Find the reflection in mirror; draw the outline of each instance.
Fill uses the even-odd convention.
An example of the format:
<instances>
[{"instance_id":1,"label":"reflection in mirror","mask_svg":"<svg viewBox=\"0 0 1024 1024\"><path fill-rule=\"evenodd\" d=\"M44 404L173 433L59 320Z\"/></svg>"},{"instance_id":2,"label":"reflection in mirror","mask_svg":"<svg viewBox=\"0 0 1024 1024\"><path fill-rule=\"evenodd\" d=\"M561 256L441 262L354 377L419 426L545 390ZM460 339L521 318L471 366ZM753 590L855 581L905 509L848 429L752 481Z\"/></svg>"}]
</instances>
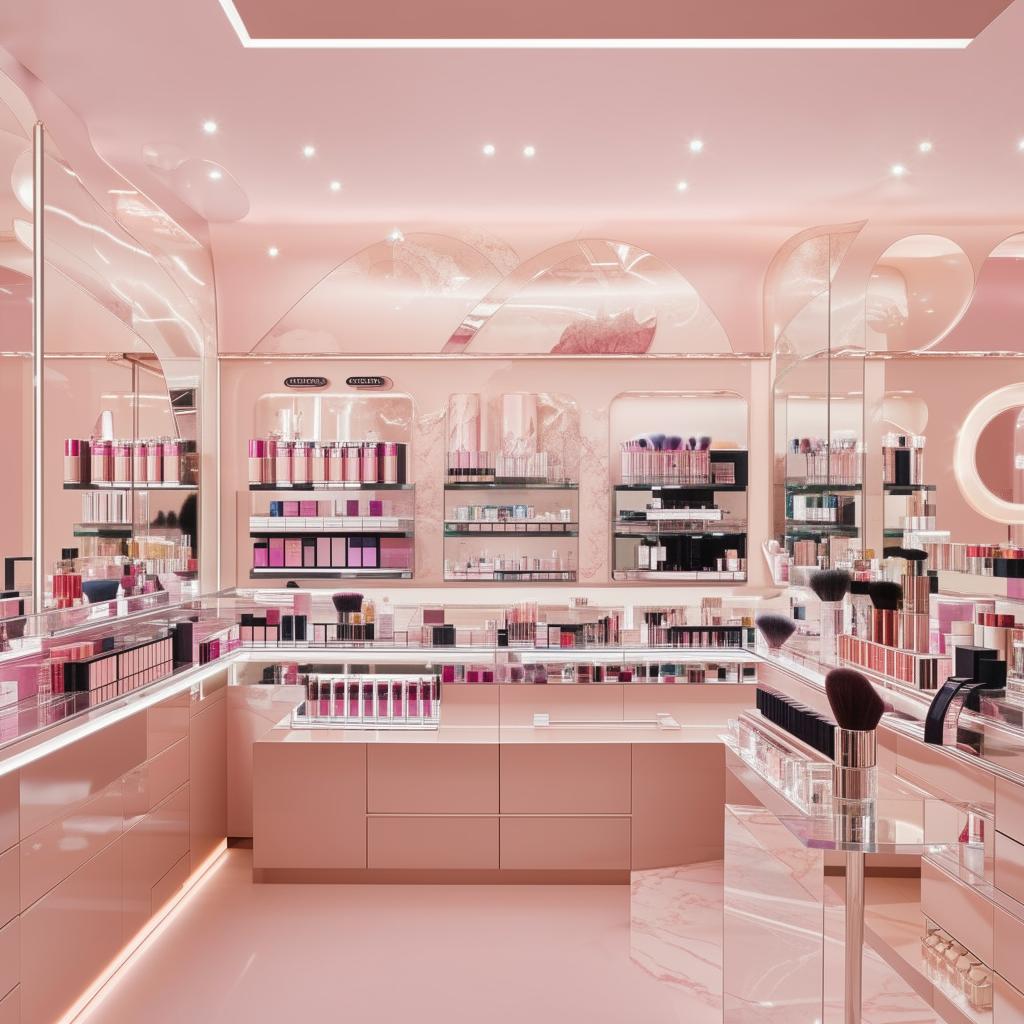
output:
<instances>
[{"instance_id":1,"label":"reflection in mirror","mask_svg":"<svg viewBox=\"0 0 1024 1024\"><path fill-rule=\"evenodd\" d=\"M975 451L975 460L979 476L987 488L999 498L1005 501L1019 503L1024 502L1024 412L1024 407L1016 407L1005 410L994 417L981 431Z\"/></svg>"},{"instance_id":2,"label":"reflection in mirror","mask_svg":"<svg viewBox=\"0 0 1024 1024\"><path fill-rule=\"evenodd\" d=\"M974 285L974 274L970 260L960 247L947 238L936 235L914 235L898 240L884 252L872 270L866 294L866 316L869 348L890 351L923 351L934 347L952 330L969 305Z\"/></svg>"}]
</instances>

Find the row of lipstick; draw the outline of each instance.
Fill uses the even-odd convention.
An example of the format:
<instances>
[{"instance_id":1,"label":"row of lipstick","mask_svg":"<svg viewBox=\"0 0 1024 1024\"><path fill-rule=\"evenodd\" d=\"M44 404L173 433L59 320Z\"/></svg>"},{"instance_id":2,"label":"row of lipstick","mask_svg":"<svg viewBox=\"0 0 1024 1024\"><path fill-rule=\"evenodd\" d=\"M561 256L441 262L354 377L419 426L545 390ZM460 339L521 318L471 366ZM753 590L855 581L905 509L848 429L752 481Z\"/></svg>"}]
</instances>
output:
<instances>
[{"instance_id":1,"label":"row of lipstick","mask_svg":"<svg viewBox=\"0 0 1024 1024\"><path fill-rule=\"evenodd\" d=\"M921 690L936 690L950 674L953 660L947 656L924 654L845 634L839 636L837 647L840 661L860 667Z\"/></svg>"},{"instance_id":2,"label":"row of lipstick","mask_svg":"<svg viewBox=\"0 0 1024 1024\"><path fill-rule=\"evenodd\" d=\"M440 682L435 678L404 679L384 681L310 675L305 677L306 700L300 713L311 719L329 720L338 724L368 725L389 724L420 724L437 723L440 712Z\"/></svg>"},{"instance_id":3,"label":"row of lipstick","mask_svg":"<svg viewBox=\"0 0 1024 1024\"><path fill-rule=\"evenodd\" d=\"M296 568L329 569L333 568L382 569L412 570L413 544L411 538L368 535L346 536L288 536L270 537L253 544L253 569Z\"/></svg>"},{"instance_id":4,"label":"row of lipstick","mask_svg":"<svg viewBox=\"0 0 1024 1024\"><path fill-rule=\"evenodd\" d=\"M194 444L177 439L167 438L134 441L67 438L64 443L64 483L80 485L84 484L141 483L175 485L188 482L189 472L187 455L194 452Z\"/></svg>"},{"instance_id":5,"label":"row of lipstick","mask_svg":"<svg viewBox=\"0 0 1024 1024\"><path fill-rule=\"evenodd\" d=\"M248 478L250 486L280 487L379 484L405 484L407 476L407 445L401 442L357 441L334 442L290 441L274 438L255 438L248 441Z\"/></svg>"},{"instance_id":6,"label":"row of lipstick","mask_svg":"<svg viewBox=\"0 0 1024 1024\"><path fill-rule=\"evenodd\" d=\"M42 702L56 695L83 692L88 694L90 703L99 703L161 679L173 671L173 637L169 633L141 641L116 647L112 637L75 643L52 648L40 669L37 686L37 697Z\"/></svg>"},{"instance_id":7,"label":"row of lipstick","mask_svg":"<svg viewBox=\"0 0 1024 1024\"><path fill-rule=\"evenodd\" d=\"M921 546L928 556L928 563L931 568L944 571L953 571L993 577L1024 578L1024 548L1010 545L985 545L954 543L926 543Z\"/></svg>"}]
</instances>

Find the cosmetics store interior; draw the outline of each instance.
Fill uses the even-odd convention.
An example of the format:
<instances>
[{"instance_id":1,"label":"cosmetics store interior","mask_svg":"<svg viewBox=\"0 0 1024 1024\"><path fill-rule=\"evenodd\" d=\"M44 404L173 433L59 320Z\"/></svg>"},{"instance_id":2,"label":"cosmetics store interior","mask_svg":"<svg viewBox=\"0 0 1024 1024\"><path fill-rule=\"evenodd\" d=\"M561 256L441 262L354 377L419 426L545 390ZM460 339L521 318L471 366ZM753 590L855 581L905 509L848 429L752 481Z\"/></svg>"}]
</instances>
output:
<instances>
[{"instance_id":1,"label":"cosmetics store interior","mask_svg":"<svg viewBox=\"0 0 1024 1024\"><path fill-rule=\"evenodd\" d=\"M500 12L441 0L359 10L324 0L32 1L0 12L0 1024L320 1020L760 1024L1024 1024L1024 115L1024 0L931 4L641 3L614 11L572 0Z\"/></svg>"}]
</instances>

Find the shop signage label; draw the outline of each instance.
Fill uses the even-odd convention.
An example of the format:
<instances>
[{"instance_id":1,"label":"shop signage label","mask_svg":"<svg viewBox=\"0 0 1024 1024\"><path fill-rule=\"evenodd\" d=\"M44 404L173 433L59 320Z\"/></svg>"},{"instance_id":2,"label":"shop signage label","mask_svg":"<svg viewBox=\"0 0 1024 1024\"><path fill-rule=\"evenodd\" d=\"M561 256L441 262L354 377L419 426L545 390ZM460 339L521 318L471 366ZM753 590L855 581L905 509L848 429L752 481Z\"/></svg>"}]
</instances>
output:
<instances>
[{"instance_id":1,"label":"shop signage label","mask_svg":"<svg viewBox=\"0 0 1024 1024\"><path fill-rule=\"evenodd\" d=\"M290 376L284 379L284 386L290 388L296 389L315 388L323 388L328 386L329 382L327 378L322 376Z\"/></svg>"},{"instance_id":2,"label":"shop signage label","mask_svg":"<svg viewBox=\"0 0 1024 1024\"><path fill-rule=\"evenodd\" d=\"M346 383L349 387L360 389L378 389L389 390L393 385L392 380L386 376L372 375L348 376Z\"/></svg>"}]
</instances>

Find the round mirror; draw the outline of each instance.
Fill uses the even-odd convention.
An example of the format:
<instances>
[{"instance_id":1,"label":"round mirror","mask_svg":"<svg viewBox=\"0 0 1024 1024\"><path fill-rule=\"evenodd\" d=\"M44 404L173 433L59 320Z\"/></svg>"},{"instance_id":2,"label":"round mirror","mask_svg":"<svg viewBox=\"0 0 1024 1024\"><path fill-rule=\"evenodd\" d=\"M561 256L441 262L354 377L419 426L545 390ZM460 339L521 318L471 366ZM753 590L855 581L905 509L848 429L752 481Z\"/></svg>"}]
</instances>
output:
<instances>
[{"instance_id":1,"label":"round mirror","mask_svg":"<svg viewBox=\"0 0 1024 1024\"><path fill-rule=\"evenodd\" d=\"M974 272L967 254L951 240L939 235L912 235L899 240L886 250L873 268L866 293L866 315L869 348L891 351L922 351L933 347L956 325L969 304L974 287Z\"/></svg>"},{"instance_id":2,"label":"round mirror","mask_svg":"<svg viewBox=\"0 0 1024 1024\"><path fill-rule=\"evenodd\" d=\"M957 437L954 458L954 470L958 485L966 502L980 514L996 522L1007 524L1024 524L1024 490L1021 485L1024 473L1016 467L1024 464L1024 383L1015 383L984 396L969 412Z\"/></svg>"}]
</instances>

